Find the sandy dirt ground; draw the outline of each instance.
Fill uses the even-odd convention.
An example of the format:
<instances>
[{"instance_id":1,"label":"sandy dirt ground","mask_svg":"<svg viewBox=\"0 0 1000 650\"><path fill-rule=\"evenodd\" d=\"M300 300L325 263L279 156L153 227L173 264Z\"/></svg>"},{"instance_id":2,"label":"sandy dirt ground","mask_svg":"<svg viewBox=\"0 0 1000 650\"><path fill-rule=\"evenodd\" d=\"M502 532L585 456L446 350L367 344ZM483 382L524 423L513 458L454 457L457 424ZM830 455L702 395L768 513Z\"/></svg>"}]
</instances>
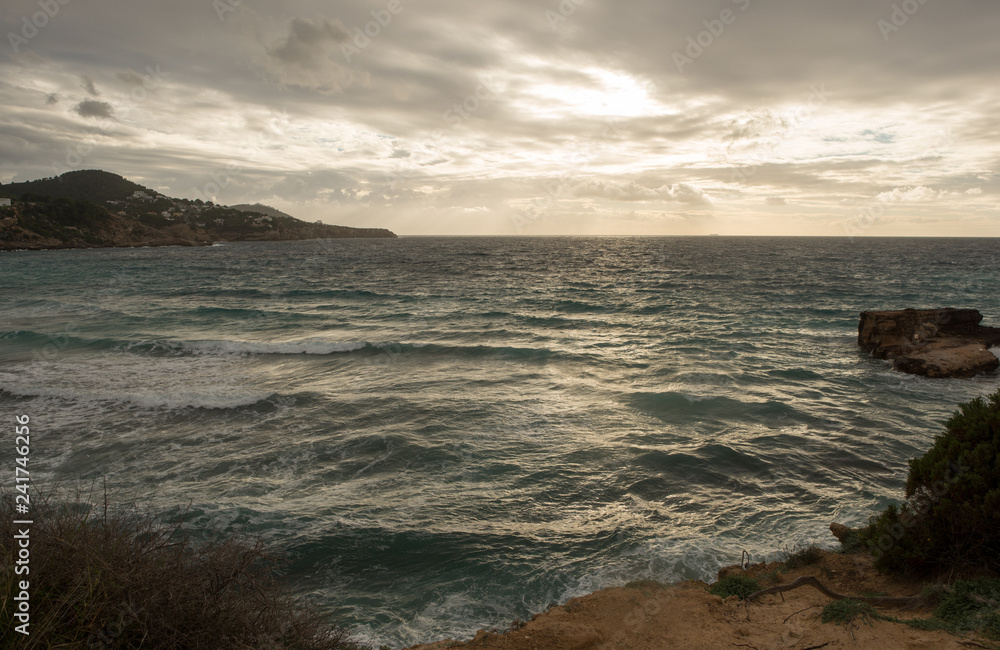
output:
<instances>
[{"instance_id":1,"label":"sandy dirt ground","mask_svg":"<svg viewBox=\"0 0 1000 650\"><path fill-rule=\"evenodd\" d=\"M857 618L850 625L821 622L822 609L833 600L808 585L785 593L765 595L749 605L734 596L724 600L707 592L707 584L693 581L667 587L651 581L599 591L554 607L505 632L481 630L472 641L447 640L415 646L409 650L495 648L507 650L657 650L673 648L714 649L735 648L817 650L821 648L953 650L992 646L978 637L959 637L940 631L922 631L901 623ZM758 579L764 587L788 583L801 576L814 576L835 594L856 595L918 596L925 584L887 577L875 571L867 554L848 555L822 553L818 563L795 570L783 570L778 563L755 565L745 572L739 567L726 567L719 574L745 573ZM879 613L905 619L930 617L931 609L927 607L905 609L878 606Z\"/></svg>"}]
</instances>

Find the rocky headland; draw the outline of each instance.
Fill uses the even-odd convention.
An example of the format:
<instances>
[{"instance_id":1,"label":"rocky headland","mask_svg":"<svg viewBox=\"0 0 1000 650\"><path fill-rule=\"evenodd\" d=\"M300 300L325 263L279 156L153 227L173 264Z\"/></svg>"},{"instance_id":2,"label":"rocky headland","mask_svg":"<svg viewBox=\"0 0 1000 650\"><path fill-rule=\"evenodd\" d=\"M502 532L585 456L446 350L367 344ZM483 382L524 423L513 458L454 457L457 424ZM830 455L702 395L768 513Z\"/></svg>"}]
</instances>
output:
<instances>
[{"instance_id":1,"label":"rocky headland","mask_svg":"<svg viewBox=\"0 0 1000 650\"><path fill-rule=\"evenodd\" d=\"M395 234L383 228L359 228L304 221L262 204L225 206L199 200L171 198L114 174L98 170L67 172L59 177L0 186L0 202L0 250L30 250L76 248L164 246L205 246L216 242L359 238L396 238Z\"/></svg>"},{"instance_id":2,"label":"rocky headland","mask_svg":"<svg viewBox=\"0 0 1000 650\"><path fill-rule=\"evenodd\" d=\"M943 308L922 310L908 309L893 311L867 311L860 314L858 344L876 358L890 360L894 369L902 372L936 378L965 378L1000 368L1000 359L988 348L1000 345L1000 328L982 326L983 315L976 309Z\"/></svg>"}]
</instances>

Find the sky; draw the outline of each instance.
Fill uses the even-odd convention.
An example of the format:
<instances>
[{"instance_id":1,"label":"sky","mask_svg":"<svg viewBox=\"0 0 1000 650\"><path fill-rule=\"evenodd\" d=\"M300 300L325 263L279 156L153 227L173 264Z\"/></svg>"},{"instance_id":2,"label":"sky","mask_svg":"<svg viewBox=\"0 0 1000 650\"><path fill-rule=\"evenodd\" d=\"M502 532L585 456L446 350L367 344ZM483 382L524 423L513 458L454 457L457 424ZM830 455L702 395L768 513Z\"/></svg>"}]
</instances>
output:
<instances>
[{"instance_id":1,"label":"sky","mask_svg":"<svg viewBox=\"0 0 1000 650\"><path fill-rule=\"evenodd\" d=\"M129 0L4 0L0 15L0 182L32 180L82 168L111 171L173 197L270 205L303 219L351 226L386 227L401 235L703 235L1000 236L1000 5L994 0L408 0Z\"/></svg>"}]
</instances>

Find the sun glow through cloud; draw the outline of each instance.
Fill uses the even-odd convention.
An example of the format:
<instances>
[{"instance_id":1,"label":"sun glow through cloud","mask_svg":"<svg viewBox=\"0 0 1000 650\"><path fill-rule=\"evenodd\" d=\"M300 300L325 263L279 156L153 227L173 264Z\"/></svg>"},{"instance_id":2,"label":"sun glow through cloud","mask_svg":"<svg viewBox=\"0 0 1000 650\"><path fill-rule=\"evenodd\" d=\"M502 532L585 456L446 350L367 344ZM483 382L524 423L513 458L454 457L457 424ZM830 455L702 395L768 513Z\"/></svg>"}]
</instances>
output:
<instances>
[{"instance_id":1,"label":"sun glow through cloud","mask_svg":"<svg viewBox=\"0 0 1000 650\"><path fill-rule=\"evenodd\" d=\"M385 26L374 23L369 2L345 0L334 7L314 0L231 5L221 16L195 0L166 5L123 5L100 0L87 13L67 7L27 44L0 57L0 181L31 180L78 168L105 168L181 198L218 184L216 200L227 203L269 201L300 218L359 226L382 226L407 234L651 234L1000 235L1000 127L997 122L1000 14L990 3L928 4L901 29L884 38L875 24L881 9L860 0L832 4L750 5L711 40L700 33L719 14L695 1L663 4L637 0L607 5L585 3L553 24L541 8L505 0L476 8L450 0L409 4ZM9 27L38 9L30 0L11 0ZM677 51L692 59L678 70Z\"/></svg>"},{"instance_id":2,"label":"sun glow through cloud","mask_svg":"<svg viewBox=\"0 0 1000 650\"><path fill-rule=\"evenodd\" d=\"M587 83L559 83L548 81L533 81L525 89L518 106L540 119L564 119L569 113L575 117L628 118L666 114L666 108L654 101L645 87L633 77L625 73L595 68L587 68L579 72L587 77Z\"/></svg>"}]
</instances>

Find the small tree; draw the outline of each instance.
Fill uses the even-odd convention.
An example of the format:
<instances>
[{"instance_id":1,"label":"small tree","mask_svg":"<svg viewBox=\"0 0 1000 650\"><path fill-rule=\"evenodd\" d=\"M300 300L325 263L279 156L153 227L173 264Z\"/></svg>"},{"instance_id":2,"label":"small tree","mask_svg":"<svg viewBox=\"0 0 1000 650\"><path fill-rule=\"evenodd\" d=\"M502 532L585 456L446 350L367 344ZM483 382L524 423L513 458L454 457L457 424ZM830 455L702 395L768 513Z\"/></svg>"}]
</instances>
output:
<instances>
[{"instance_id":1,"label":"small tree","mask_svg":"<svg viewBox=\"0 0 1000 650\"><path fill-rule=\"evenodd\" d=\"M906 489L907 501L899 507L892 506L872 519L863 536L876 557L876 566L885 570L914 570L923 572L951 568L960 569L979 568L1000 571L1000 390L986 399L978 398L962 405L946 424L946 431L937 437L932 448L920 458L911 459Z\"/></svg>"}]
</instances>

